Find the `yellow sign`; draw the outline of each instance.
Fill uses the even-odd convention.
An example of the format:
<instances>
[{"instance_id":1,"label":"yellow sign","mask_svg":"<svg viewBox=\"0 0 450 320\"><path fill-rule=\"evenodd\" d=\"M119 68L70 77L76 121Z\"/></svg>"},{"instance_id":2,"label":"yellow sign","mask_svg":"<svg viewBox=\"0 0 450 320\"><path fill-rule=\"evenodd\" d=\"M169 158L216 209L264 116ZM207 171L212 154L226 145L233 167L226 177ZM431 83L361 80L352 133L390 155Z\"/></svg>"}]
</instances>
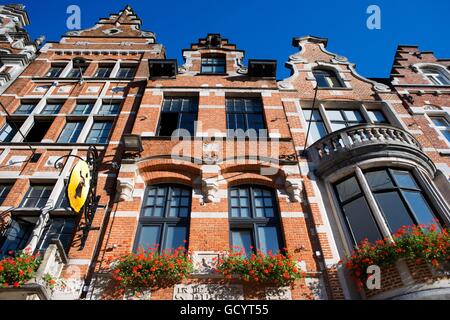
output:
<instances>
[{"instance_id":1,"label":"yellow sign","mask_svg":"<svg viewBox=\"0 0 450 320\"><path fill-rule=\"evenodd\" d=\"M74 212L79 213L83 207L86 202L90 188L91 178L89 166L85 161L80 160L74 167L70 175L67 187L67 196L70 206Z\"/></svg>"}]
</instances>

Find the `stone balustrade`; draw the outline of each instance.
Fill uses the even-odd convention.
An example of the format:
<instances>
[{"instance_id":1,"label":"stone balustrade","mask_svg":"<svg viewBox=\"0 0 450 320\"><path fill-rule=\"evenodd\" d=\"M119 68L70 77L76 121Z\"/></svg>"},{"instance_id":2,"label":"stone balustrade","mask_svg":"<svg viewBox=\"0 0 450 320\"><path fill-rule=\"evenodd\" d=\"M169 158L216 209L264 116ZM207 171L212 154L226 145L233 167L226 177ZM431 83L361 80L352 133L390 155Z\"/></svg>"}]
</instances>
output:
<instances>
[{"instance_id":1,"label":"stone balustrade","mask_svg":"<svg viewBox=\"0 0 450 320\"><path fill-rule=\"evenodd\" d=\"M328 173L339 168L364 159L389 156L400 157L412 157L428 166L433 166L431 161L422 151L421 145L413 135L402 129L390 125L380 124L363 124L345 128L334 132L317 141L307 149L308 155L311 161L315 163L319 175L328 171Z\"/></svg>"}]
</instances>

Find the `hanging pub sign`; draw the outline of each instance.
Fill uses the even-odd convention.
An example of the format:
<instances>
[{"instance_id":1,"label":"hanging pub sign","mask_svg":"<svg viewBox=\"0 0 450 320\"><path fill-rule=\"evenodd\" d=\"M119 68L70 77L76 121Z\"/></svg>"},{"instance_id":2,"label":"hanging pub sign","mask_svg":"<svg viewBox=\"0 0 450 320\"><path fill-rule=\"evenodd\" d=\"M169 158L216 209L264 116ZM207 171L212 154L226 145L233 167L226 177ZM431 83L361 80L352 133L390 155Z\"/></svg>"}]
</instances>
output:
<instances>
[{"instance_id":1,"label":"hanging pub sign","mask_svg":"<svg viewBox=\"0 0 450 320\"><path fill-rule=\"evenodd\" d=\"M88 234L90 230L98 230L98 228L91 227L96 211L99 206L100 195L99 197L96 192L99 163L99 156L95 146L89 146L87 153L86 160L76 155L66 155L61 157L55 161L55 168L61 168L62 164L58 160L65 158L73 157L79 160L73 168L70 174L66 189L66 197L73 212L84 216L84 225L80 227L83 232L80 242L80 250L84 247Z\"/></svg>"},{"instance_id":2,"label":"hanging pub sign","mask_svg":"<svg viewBox=\"0 0 450 320\"><path fill-rule=\"evenodd\" d=\"M89 195L91 181L91 177L90 170L88 163L83 160L79 160L73 168L69 177L66 193L67 193L67 198L70 206L75 213L79 213L85 204Z\"/></svg>"}]
</instances>

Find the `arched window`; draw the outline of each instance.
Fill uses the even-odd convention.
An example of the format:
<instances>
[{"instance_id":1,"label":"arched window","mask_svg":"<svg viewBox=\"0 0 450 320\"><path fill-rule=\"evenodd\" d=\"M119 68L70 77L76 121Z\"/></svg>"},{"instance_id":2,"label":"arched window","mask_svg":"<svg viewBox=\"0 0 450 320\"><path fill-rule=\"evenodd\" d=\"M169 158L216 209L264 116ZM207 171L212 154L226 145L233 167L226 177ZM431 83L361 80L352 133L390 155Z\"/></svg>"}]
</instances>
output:
<instances>
[{"instance_id":1,"label":"arched window","mask_svg":"<svg viewBox=\"0 0 450 320\"><path fill-rule=\"evenodd\" d=\"M354 175L338 182L334 186L336 197L354 243L356 244L367 238L371 242L384 237L381 228L376 221L384 220L392 234L405 225L434 224L437 217L424 192L412 173L403 169L389 168L364 171L362 176ZM375 200L375 205L381 215L376 219L376 213L370 209L369 203L372 196ZM366 191L362 185L367 185L370 190Z\"/></svg>"},{"instance_id":2,"label":"arched window","mask_svg":"<svg viewBox=\"0 0 450 320\"><path fill-rule=\"evenodd\" d=\"M280 230L280 226L279 215L273 191L269 189L258 186L237 186L229 189L229 211L230 233L230 241L232 248L239 250L238 248L244 248L247 254L257 249L261 250L262 252L267 253L270 249L274 254L282 248L282 240Z\"/></svg>"},{"instance_id":3,"label":"arched window","mask_svg":"<svg viewBox=\"0 0 450 320\"><path fill-rule=\"evenodd\" d=\"M344 87L341 81L333 70L317 68L312 71L317 82L318 87L321 88L339 88Z\"/></svg>"},{"instance_id":4,"label":"arched window","mask_svg":"<svg viewBox=\"0 0 450 320\"><path fill-rule=\"evenodd\" d=\"M450 85L450 78L449 74L445 71L438 67L432 66L427 66L421 68L422 73L427 77L429 81L436 85Z\"/></svg>"},{"instance_id":5,"label":"arched window","mask_svg":"<svg viewBox=\"0 0 450 320\"><path fill-rule=\"evenodd\" d=\"M143 248L144 250L155 247L156 243L161 251L171 249L175 249L181 246L185 248L188 235L189 220L191 205L191 199L192 193L190 188L179 185L155 185L147 188L142 206L139 222L138 233L136 239L135 249Z\"/></svg>"}]
</instances>

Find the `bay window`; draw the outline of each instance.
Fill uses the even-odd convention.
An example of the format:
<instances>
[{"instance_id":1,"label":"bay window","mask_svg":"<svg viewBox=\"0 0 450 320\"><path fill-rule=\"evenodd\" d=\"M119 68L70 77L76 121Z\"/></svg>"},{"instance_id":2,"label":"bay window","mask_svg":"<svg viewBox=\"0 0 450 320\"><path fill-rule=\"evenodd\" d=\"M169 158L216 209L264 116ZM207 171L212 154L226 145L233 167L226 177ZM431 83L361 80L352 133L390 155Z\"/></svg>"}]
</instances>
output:
<instances>
[{"instance_id":1,"label":"bay window","mask_svg":"<svg viewBox=\"0 0 450 320\"><path fill-rule=\"evenodd\" d=\"M379 221L384 221L392 235L403 226L418 225L422 224L427 225L433 224L440 225L438 218L427 197L412 172L406 170L393 168L365 170L361 176L357 174L346 178L334 184L334 190L339 207L354 244L357 244L366 238L372 242L387 236L381 231L383 227L379 225ZM363 185L367 185L366 192ZM368 205L372 200L372 206Z\"/></svg>"}]
</instances>

